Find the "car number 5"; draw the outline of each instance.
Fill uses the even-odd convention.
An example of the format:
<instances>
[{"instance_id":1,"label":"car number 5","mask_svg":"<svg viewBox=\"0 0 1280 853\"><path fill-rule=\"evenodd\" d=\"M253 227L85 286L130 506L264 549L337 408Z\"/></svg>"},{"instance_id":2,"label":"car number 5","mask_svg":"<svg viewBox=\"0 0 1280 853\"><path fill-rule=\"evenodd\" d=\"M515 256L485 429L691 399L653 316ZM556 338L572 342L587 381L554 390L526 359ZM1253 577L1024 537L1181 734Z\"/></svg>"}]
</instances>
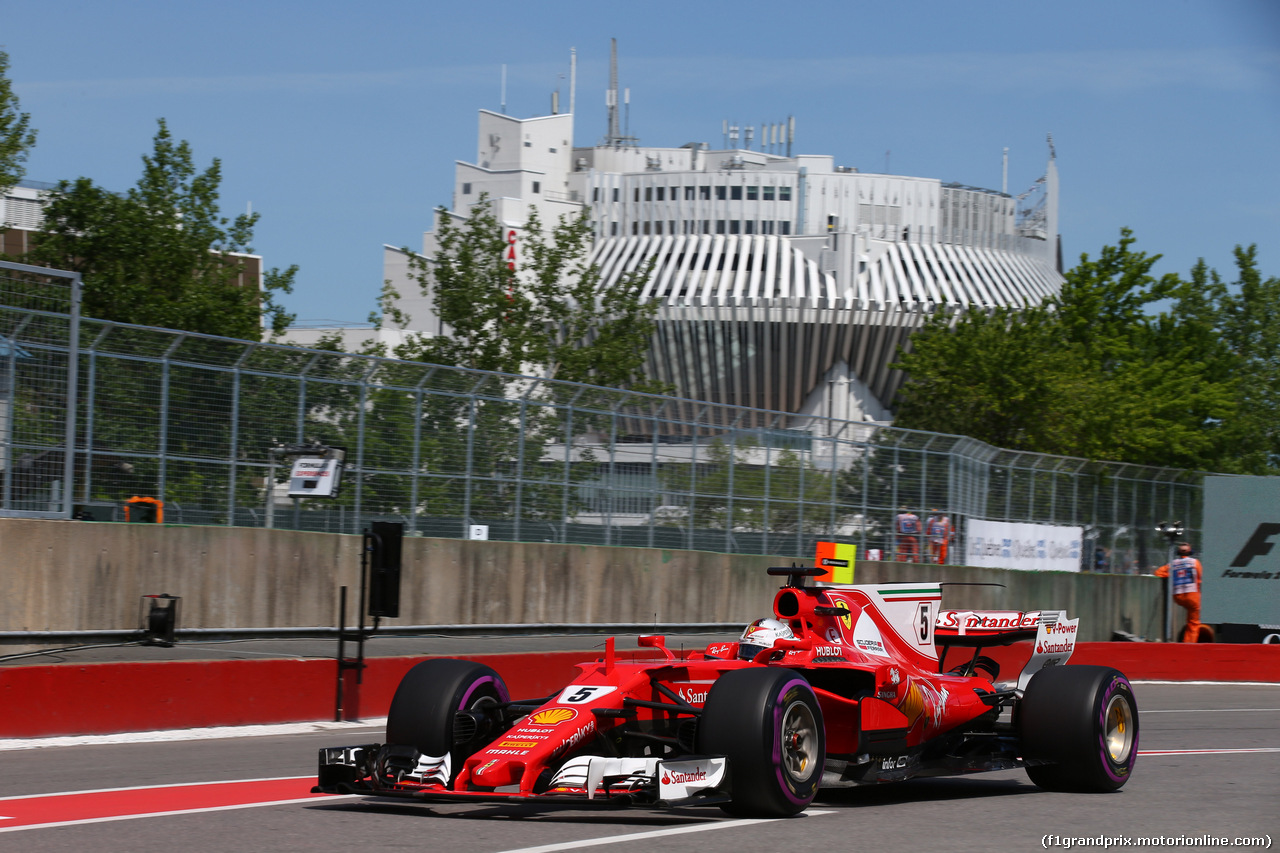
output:
<instances>
[{"instance_id":1,"label":"car number 5","mask_svg":"<svg viewBox=\"0 0 1280 853\"><path fill-rule=\"evenodd\" d=\"M585 704L614 691L616 687L601 685L588 685L586 686L571 686L565 689L559 698L560 704Z\"/></svg>"}]
</instances>

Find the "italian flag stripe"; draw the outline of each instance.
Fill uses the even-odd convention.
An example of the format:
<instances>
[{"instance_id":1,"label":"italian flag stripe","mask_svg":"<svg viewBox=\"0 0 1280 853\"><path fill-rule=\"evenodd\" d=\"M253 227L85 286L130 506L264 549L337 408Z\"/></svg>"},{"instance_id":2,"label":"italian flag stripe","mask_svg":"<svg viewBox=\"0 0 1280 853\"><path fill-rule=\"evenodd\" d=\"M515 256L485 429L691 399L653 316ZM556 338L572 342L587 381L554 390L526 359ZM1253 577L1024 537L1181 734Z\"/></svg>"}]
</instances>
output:
<instances>
[{"instance_id":1,"label":"italian flag stripe","mask_svg":"<svg viewBox=\"0 0 1280 853\"><path fill-rule=\"evenodd\" d=\"M884 598L888 599L905 598L941 598L941 593L939 589L935 588L922 588L920 589L911 589L877 590L877 593Z\"/></svg>"}]
</instances>

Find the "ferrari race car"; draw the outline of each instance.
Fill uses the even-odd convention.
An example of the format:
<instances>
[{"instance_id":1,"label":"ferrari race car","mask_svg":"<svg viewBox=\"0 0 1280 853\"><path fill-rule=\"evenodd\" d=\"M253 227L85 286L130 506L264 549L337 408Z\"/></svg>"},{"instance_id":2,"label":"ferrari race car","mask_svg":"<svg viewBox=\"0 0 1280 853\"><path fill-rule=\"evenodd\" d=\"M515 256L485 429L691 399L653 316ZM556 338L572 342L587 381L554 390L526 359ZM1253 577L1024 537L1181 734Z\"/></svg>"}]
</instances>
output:
<instances>
[{"instance_id":1,"label":"ferrari race car","mask_svg":"<svg viewBox=\"0 0 1280 853\"><path fill-rule=\"evenodd\" d=\"M804 810L823 786L848 786L1024 767L1035 785L1057 791L1113 791L1126 784L1133 770L1138 746L1138 711L1131 685L1119 670L1095 666L1064 666L1074 647L1077 621L1053 612L940 611L942 584L805 585L826 569L770 568L769 573L788 578L774 599L773 618L753 622L739 642L716 643L682 658L667 647L663 636L640 637L647 659L623 660L609 639L602 658L579 665L579 677L552 696L513 700L497 671L476 662L433 658L413 666L397 688L388 712L385 743L320 749L317 792L356 793L432 802L490 802L657 807L715 805L736 816L788 816ZM1033 638L1036 650L1015 681L999 681L998 666L981 649ZM971 658L945 671L947 649L972 648Z\"/></svg>"}]
</instances>

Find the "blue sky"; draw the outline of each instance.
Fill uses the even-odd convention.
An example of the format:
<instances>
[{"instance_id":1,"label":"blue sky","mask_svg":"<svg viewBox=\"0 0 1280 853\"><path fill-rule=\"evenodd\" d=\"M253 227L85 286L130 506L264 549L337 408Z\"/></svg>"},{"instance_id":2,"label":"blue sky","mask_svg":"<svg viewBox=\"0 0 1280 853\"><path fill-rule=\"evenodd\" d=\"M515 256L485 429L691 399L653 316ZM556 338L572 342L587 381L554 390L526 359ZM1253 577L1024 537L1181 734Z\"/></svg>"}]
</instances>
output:
<instances>
[{"instance_id":1,"label":"blue sky","mask_svg":"<svg viewBox=\"0 0 1280 853\"><path fill-rule=\"evenodd\" d=\"M798 153L835 154L836 162L870 171L889 171L1000 189L1002 148L1010 148L1010 191L1021 192L1044 172L1047 132L1055 137L1062 190L1060 227L1067 264L1116 240L1123 225L1135 229L1139 248L1166 256L1158 271L1185 272L1199 256L1231 278L1233 245L1258 243L1263 272L1280 275L1280 2L1261 0L1126 2L901 2L703 3L492 2L472 4L396 0L276 2L0 0L0 49L9 52L13 85L40 136L27 164L27 178L48 181L84 176L117 191L135 184L159 117L192 146L199 164L221 158L223 212L261 212L254 247L271 266L301 265L296 291L284 301L300 320L361 322L376 305L383 244L419 246L433 207L450 201L454 160L475 158L477 109L501 106L501 65L507 65L507 112L520 117L545 114L557 85L567 103L570 47L578 53L576 145L593 144L604 133L610 37L619 39L621 84L631 90L630 131L645 144L720 143L722 119L752 126L796 116Z\"/></svg>"}]
</instances>

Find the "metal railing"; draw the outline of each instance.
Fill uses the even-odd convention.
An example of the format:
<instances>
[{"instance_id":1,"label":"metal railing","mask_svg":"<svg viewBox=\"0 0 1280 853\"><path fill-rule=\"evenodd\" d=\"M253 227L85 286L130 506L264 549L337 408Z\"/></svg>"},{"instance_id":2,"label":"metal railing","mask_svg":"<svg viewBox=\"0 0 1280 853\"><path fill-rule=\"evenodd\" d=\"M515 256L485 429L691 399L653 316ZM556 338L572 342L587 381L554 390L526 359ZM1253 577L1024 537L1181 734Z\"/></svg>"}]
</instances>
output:
<instances>
[{"instance_id":1,"label":"metal railing","mask_svg":"<svg viewBox=\"0 0 1280 853\"><path fill-rule=\"evenodd\" d=\"M1163 545L1152 529L1160 520L1179 519L1194 538L1201 521L1201 474L1003 450L967 438L642 394L531 378L82 319L16 299L20 272L0 267L0 304L0 321L0 344L9 346L0 449L4 488L0 515L64 511L70 493L80 516L120 521L122 504L134 495L162 499L166 522L275 527L356 534L372 519L402 520L409 534L465 538L474 525L485 525L492 539L695 549L798 557L812 553L816 541L833 539L887 552L898 507L948 513L961 537L950 562L963 563L966 518L1082 526L1084 568L1126 571L1163 562ZM290 499L272 448L314 442L346 448L346 474L336 499ZM73 470L61 464L68 436L57 411L75 410Z\"/></svg>"}]
</instances>

